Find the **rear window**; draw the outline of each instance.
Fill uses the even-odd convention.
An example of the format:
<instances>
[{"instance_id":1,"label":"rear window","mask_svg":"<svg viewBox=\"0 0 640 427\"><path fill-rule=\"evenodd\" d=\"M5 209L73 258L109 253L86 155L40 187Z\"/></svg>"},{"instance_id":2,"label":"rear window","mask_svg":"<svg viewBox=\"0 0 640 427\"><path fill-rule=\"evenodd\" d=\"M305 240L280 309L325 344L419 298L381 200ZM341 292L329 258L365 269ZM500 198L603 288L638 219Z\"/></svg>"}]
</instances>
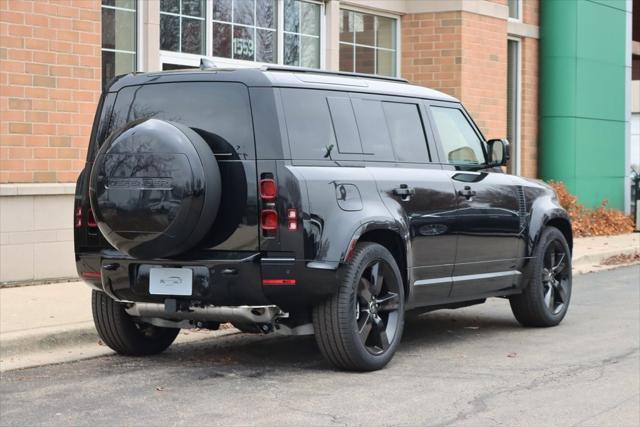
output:
<instances>
[{"instance_id":1,"label":"rear window","mask_svg":"<svg viewBox=\"0 0 640 427\"><path fill-rule=\"evenodd\" d=\"M110 132L124 126L130 121L145 118L154 118L181 123L195 130L209 143L215 154L223 159L234 160L255 159L255 149L253 141L252 120L247 88L240 83L216 82L186 82L143 85L123 88L118 93L110 126Z\"/></svg>"}]
</instances>

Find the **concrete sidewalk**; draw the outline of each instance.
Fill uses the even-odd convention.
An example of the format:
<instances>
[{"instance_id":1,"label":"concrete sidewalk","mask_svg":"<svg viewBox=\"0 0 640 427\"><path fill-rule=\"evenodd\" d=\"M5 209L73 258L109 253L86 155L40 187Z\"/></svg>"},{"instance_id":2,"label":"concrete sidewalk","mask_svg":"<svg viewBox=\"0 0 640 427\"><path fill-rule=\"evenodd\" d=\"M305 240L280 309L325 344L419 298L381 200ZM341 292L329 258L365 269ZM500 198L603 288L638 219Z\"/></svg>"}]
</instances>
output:
<instances>
[{"instance_id":1,"label":"concrete sidewalk","mask_svg":"<svg viewBox=\"0 0 640 427\"><path fill-rule=\"evenodd\" d=\"M0 371L46 363L96 356L109 353L109 349L100 343L93 324L91 309L91 290L83 282L72 282L5 288L0 288ZM640 233L616 236L583 238L575 239L573 259L575 274L604 269L613 267L600 265L601 261L615 255L640 252ZM178 342L210 337L237 331L234 328L221 331L183 331L179 337Z\"/></svg>"}]
</instances>

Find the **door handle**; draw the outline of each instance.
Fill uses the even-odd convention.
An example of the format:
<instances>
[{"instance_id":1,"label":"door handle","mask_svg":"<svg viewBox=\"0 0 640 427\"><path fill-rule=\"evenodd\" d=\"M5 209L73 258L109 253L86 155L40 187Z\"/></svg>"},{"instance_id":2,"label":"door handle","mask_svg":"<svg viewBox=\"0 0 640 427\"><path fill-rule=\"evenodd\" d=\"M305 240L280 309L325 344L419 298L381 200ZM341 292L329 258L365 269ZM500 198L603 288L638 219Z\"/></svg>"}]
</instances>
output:
<instances>
[{"instance_id":1,"label":"door handle","mask_svg":"<svg viewBox=\"0 0 640 427\"><path fill-rule=\"evenodd\" d=\"M471 190L471 187L465 185L464 190L458 190L458 195L461 196L465 197L468 201L469 200L474 196L476 195L476 192L473 190Z\"/></svg>"},{"instance_id":2,"label":"door handle","mask_svg":"<svg viewBox=\"0 0 640 427\"><path fill-rule=\"evenodd\" d=\"M411 196L415 194L415 189L405 184L401 184L400 187L394 188L393 191L394 194L401 197L403 201L409 200Z\"/></svg>"}]
</instances>

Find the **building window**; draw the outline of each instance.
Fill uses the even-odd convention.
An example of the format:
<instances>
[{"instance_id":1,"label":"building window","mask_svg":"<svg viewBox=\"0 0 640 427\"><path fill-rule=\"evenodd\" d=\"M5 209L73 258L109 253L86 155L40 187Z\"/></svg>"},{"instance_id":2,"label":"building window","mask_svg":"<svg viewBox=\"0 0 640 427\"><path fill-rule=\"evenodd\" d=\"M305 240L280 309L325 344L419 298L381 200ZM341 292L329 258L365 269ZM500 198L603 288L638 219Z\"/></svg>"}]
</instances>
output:
<instances>
[{"instance_id":1,"label":"building window","mask_svg":"<svg viewBox=\"0 0 640 427\"><path fill-rule=\"evenodd\" d=\"M508 17L511 19L520 20L521 18L521 0L508 0Z\"/></svg>"},{"instance_id":2,"label":"building window","mask_svg":"<svg viewBox=\"0 0 640 427\"><path fill-rule=\"evenodd\" d=\"M284 0L284 49L283 60L284 64L289 65L317 68L320 68L320 6L314 3L296 0Z\"/></svg>"},{"instance_id":3,"label":"building window","mask_svg":"<svg viewBox=\"0 0 640 427\"><path fill-rule=\"evenodd\" d=\"M136 71L136 50L137 11L136 0L103 0L101 9L102 15L102 78L103 88L114 76Z\"/></svg>"},{"instance_id":4,"label":"building window","mask_svg":"<svg viewBox=\"0 0 640 427\"><path fill-rule=\"evenodd\" d=\"M318 0L162 0L160 37L163 63L191 65L196 62L195 57L181 54L187 53L211 56L220 59L220 64L231 65L237 60L265 63L275 63L316 68L321 67L322 2ZM195 24L196 17L200 26ZM185 45L185 40L191 41Z\"/></svg>"},{"instance_id":5,"label":"building window","mask_svg":"<svg viewBox=\"0 0 640 427\"><path fill-rule=\"evenodd\" d=\"M520 83L521 67L520 52L521 42L517 39L508 39L507 62L507 138L511 145L511 157L507 169L508 173L520 174L520 115L521 87Z\"/></svg>"},{"instance_id":6,"label":"building window","mask_svg":"<svg viewBox=\"0 0 640 427\"><path fill-rule=\"evenodd\" d=\"M340 21L340 48L339 52L340 62L340 70L344 71L391 76L397 75L396 19L348 10L342 10Z\"/></svg>"},{"instance_id":7,"label":"building window","mask_svg":"<svg viewBox=\"0 0 640 427\"><path fill-rule=\"evenodd\" d=\"M195 54L204 54L205 50L205 0L160 0L160 49L162 50Z\"/></svg>"}]
</instances>

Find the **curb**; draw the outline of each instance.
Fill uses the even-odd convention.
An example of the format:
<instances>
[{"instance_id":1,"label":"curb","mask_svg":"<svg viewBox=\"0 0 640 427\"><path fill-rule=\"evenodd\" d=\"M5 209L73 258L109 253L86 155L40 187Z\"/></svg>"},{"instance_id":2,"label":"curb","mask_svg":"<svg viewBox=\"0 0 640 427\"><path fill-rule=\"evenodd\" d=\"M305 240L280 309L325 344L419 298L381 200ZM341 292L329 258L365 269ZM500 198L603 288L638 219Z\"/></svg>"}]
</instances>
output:
<instances>
[{"instance_id":1,"label":"curb","mask_svg":"<svg viewBox=\"0 0 640 427\"><path fill-rule=\"evenodd\" d=\"M77 324L71 325L60 326L52 328L42 328L35 330L20 331L5 333L0 336L0 357L3 359L20 355L39 352L50 351L63 347L91 344L97 344L99 339L95 328L93 322L82 322Z\"/></svg>"},{"instance_id":2,"label":"curb","mask_svg":"<svg viewBox=\"0 0 640 427\"><path fill-rule=\"evenodd\" d=\"M601 262L613 256L624 255L632 255L636 253L640 252L640 249L634 248L630 248L626 249L614 249L607 251L603 251L592 254L587 254L580 257L572 260L572 266L575 273L579 273L581 269L586 267L601 266Z\"/></svg>"}]
</instances>

